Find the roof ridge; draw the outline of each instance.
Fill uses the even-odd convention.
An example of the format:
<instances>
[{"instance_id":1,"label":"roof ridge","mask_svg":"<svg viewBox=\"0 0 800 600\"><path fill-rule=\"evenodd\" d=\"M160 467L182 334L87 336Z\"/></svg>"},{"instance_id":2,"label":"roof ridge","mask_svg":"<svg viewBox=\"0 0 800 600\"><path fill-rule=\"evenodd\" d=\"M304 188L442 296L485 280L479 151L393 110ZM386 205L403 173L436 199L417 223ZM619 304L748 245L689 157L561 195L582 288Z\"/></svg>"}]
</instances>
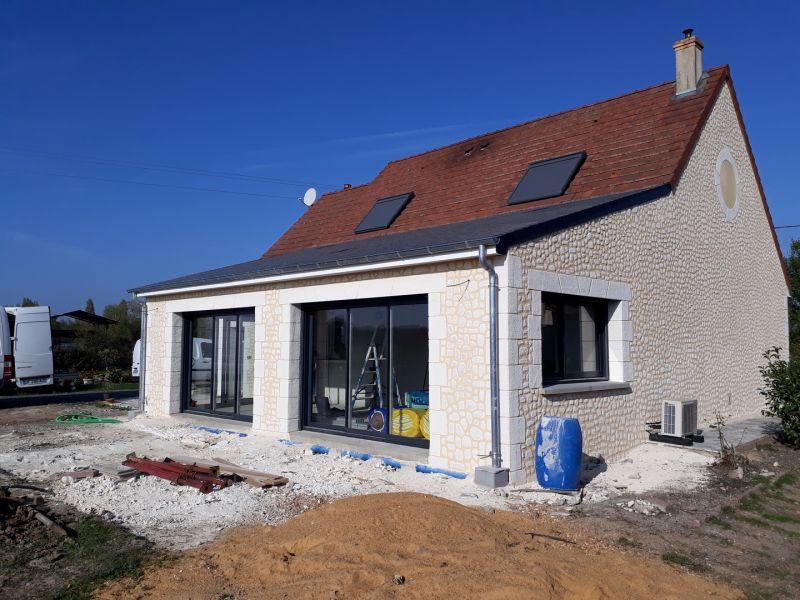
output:
<instances>
[{"instance_id":1,"label":"roof ridge","mask_svg":"<svg viewBox=\"0 0 800 600\"><path fill-rule=\"evenodd\" d=\"M614 101L636 94L642 93L651 90L667 85L674 84L676 80L669 80L657 84L634 90L612 97L541 116L517 124L491 131L482 133L462 140L390 161L386 164L388 165L400 162L463 144L474 140L514 129L569 113ZM730 69L728 64L724 64L705 70L709 75L713 72ZM376 176L372 181L378 177Z\"/></svg>"}]
</instances>

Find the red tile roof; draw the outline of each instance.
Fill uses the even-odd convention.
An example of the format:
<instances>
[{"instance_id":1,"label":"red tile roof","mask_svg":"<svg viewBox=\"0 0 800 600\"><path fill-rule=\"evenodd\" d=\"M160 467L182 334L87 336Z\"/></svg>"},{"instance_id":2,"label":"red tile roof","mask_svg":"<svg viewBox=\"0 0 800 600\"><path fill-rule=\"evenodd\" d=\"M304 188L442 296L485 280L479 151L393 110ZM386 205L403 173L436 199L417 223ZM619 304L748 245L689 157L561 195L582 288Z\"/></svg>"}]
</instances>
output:
<instances>
[{"instance_id":1,"label":"red tile roof","mask_svg":"<svg viewBox=\"0 0 800 600\"><path fill-rule=\"evenodd\" d=\"M699 93L681 98L674 97L674 82L669 82L583 107L549 116L389 163L371 183L323 195L263 256L273 256L296 250L442 225L620 192L643 189L667 183L676 184L704 122L723 84L729 77L728 66L711 69ZM530 163L582 150L589 156L562 197L510 206L506 202ZM415 196L389 229L356 235L353 230L378 199L413 191Z\"/></svg>"}]
</instances>

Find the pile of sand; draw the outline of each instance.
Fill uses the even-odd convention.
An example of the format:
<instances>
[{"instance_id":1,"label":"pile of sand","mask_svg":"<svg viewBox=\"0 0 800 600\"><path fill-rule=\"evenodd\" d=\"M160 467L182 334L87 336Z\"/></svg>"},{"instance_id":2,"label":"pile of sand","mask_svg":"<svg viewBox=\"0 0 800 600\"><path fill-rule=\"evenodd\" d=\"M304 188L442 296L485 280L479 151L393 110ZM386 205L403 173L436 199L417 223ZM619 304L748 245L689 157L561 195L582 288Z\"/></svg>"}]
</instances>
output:
<instances>
[{"instance_id":1,"label":"pile of sand","mask_svg":"<svg viewBox=\"0 0 800 600\"><path fill-rule=\"evenodd\" d=\"M459 598L622 598L631 599L704 597L742 598L737 590L638 555L604 547L591 540L558 533L552 521L508 512L489 513L432 496L406 493L351 497L306 513L279 527L262 526L234 529L218 541L184 553L178 560L149 570L140 581L124 580L110 584L99 592L99 597L212 598Z\"/></svg>"}]
</instances>

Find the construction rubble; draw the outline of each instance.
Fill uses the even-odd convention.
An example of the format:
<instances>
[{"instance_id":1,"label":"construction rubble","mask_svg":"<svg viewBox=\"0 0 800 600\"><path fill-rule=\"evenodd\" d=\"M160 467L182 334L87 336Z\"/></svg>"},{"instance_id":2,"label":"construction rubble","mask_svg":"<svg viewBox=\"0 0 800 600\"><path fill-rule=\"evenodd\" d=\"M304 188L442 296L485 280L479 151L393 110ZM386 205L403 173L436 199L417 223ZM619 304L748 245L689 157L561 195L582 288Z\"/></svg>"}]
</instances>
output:
<instances>
[{"instance_id":1,"label":"construction rubble","mask_svg":"<svg viewBox=\"0 0 800 600\"><path fill-rule=\"evenodd\" d=\"M123 415L117 424L99 423L75 424L44 422L15 424L0 431L0 469L50 489L54 498L84 513L117 523L165 548L182 550L214 539L222 529L235 525L262 523L278 524L311 508L348 496L387 492L419 492L490 510L516 507L536 503L566 516L579 503L600 502L625 494L646 494L672 489L689 490L704 483L712 456L675 447L646 443L618 461L586 461L583 492L563 495L542 490L534 483L493 490L475 486L468 474L432 469L420 462L372 455L349 448L345 437L337 448L199 425L186 418L172 420ZM647 508L647 514L660 515L658 508Z\"/></svg>"}]
</instances>

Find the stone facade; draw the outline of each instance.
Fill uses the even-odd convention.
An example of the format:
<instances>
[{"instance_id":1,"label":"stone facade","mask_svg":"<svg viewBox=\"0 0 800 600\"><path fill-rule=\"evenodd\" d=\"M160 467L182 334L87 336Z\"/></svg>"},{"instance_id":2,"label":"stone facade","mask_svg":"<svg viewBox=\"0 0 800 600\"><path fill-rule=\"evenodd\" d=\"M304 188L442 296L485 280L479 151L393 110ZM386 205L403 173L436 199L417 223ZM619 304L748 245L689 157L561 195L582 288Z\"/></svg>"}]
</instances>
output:
<instances>
[{"instance_id":1,"label":"stone facade","mask_svg":"<svg viewBox=\"0 0 800 600\"><path fill-rule=\"evenodd\" d=\"M524 439L520 440L526 477L533 475L533 439L535 426L542 414L577 417L582 424L585 453L610 457L645 440L644 422L659 419L663 399L698 399L699 419L707 424L717 411L734 416L757 415L763 405L758 368L763 350L776 345L788 349L787 287L728 87L720 94L675 191L667 197L592 221L513 248L510 254L520 260L526 284L517 289L516 303L523 329L518 348L521 383L518 393ZM615 280L629 285L629 301L619 325L609 324L609 359L629 360L631 371L611 378L629 382L630 387L549 396L542 391L539 334L540 297L542 270L559 279L563 292L575 293L579 283L589 287L591 280ZM716 157L727 147L736 161L739 180L740 211L732 221L721 208L715 186ZM629 340L629 349L614 345L616 340Z\"/></svg>"},{"instance_id":2,"label":"stone facade","mask_svg":"<svg viewBox=\"0 0 800 600\"><path fill-rule=\"evenodd\" d=\"M500 281L499 332L501 451L514 483L533 476L533 429L542 413L580 418L587 453L609 457L645 440L644 421L659 419L662 399L697 398L701 419L708 421L717 410L737 416L757 413L762 405L758 369L763 351L773 345L788 347L787 290L729 90L723 89L675 191L671 195L512 248L507 255L492 258ZM487 463L491 442L488 350L488 276L474 257L462 260L148 298L148 332L146 351L146 410L162 416L180 411L182 315L191 311L255 307L254 431L285 437L300 428L301 308L302 303L426 294L429 311L430 464L466 471ZM541 364L541 293L547 290L609 299L608 343L610 384L575 390L542 389ZM727 148L737 165L740 201L733 219L721 209L715 186L715 165L722 150Z\"/></svg>"},{"instance_id":3,"label":"stone facade","mask_svg":"<svg viewBox=\"0 0 800 600\"><path fill-rule=\"evenodd\" d=\"M490 452L489 412L487 275L476 259L397 269L210 291L184 293L148 299L148 331L145 374L146 411L157 416L180 412L182 315L196 311L255 307L255 338L253 431L284 436L300 428L300 401L301 305L307 303L423 294L428 297L429 327L430 447L429 460L431 465L468 470Z\"/></svg>"}]
</instances>

